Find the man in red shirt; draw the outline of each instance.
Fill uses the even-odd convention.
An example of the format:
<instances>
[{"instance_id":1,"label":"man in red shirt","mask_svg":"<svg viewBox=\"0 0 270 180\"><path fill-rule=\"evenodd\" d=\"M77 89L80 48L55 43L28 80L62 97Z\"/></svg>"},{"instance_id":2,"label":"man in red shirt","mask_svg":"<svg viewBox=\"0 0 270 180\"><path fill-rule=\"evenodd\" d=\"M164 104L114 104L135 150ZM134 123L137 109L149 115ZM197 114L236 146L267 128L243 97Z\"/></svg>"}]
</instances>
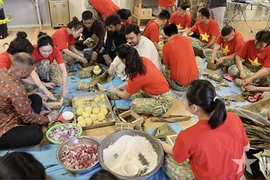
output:
<instances>
[{"instance_id":1,"label":"man in red shirt","mask_svg":"<svg viewBox=\"0 0 270 180\"><path fill-rule=\"evenodd\" d=\"M191 20L192 22L191 16L187 13L186 12L187 7L188 9L188 5L184 4L178 4L176 11L171 16L169 20L169 23L173 23L177 25L178 31L178 32L182 33L188 30L191 26Z\"/></svg>"},{"instance_id":2,"label":"man in red shirt","mask_svg":"<svg viewBox=\"0 0 270 180\"><path fill-rule=\"evenodd\" d=\"M159 0L158 3L158 9L160 13L162 10L167 10L171 15L174 11L175 13L175 0Z\"/></svg>"},{"instance_id":3,"label":"man in red shirt","mask_svg":"<svg viewBox=\"0 0 270 180\"><path fill-rule=\"evenodd\" d=\"M270 86L270 79L268 75L270 74L270 45L269 47L270 39L270 31L265 30L261 30L256 34L255 39L252 39L246 42L242 47L235 57L236 61L236 65L231 65L228 69L229 74L235 77L240 77L242 80L242 85L244 86L248 85L254 81L260 79L259 84L263 85ZM243 60L244 58L244 62L242 62Z\"/></svg>"},{"instance_id":4,"label":"man in red shirt","mask_svg":"<svg viewBox=\"0 0 270 180\"><path fill-rule=\"evenodd\" d=\"M188 37L179 35L177 30L177 26L174 24L170 24L164 27L164 32L169 41L164 45L162 50L164 58L164 65L162 69L162 72L172 88L179 91L184 91L189 83L194 80L198 78L199 72L198 68L196 64L195 57L191 42ZM178 48L181 47L181 50Z\"/></svg>"},{"instance_id":5,"label":"man in red shirt","mask_svg":"<svg viewBox=\"0 0 270 180\"><path fill-rule=\"evenodd\" d=\"M106 20L106 19L109 15L117 13L117 12L120 8L111 0L89 0L90 5L98 12L103 16L104 16L104 20Z\"/></svg>"},{"instance_id":6,"label":"man in red shirt","mask_svg":"<svg viewBox=\"0 0 270 180\"><path fill-rule=\"evenodd\" d=\"M221 32L222 33L218 35L213 51L212 49L206 49L204 50L204 54L207 60L207 61L211 61L214 64L216 60L216 64L228 67L234 64L235 64L235 56L236 54L241 48L244 44L244 39L241 33L240 33L232 27L230 26L225 26L222 30Z\"/></svg>"},{"instance_id":7,"label":"man in red shirt","mask_svg":"<svg viewBox=\"0 0 270 180\"><path fill-rule=\"evenodd\" d=\"M216 38L219 34L219 28L218 24L215 20L209 19L210 15L210 14L209 10L205 8L201 8L198 12L197 16L197 20L198 20L194 26L189 30L185 33L188 35L189 35L193 32L198 32L200 35L200 39L192 38L193 37L190 38L196 54L197 55L203 56L202 54L203 52L202 51L207 48L213 48L213 46L216 40Z\"/></svg>"},{"instance_id":8,"label":"man in red shirt","mask_svg":"<svg viewBox=\"0 0 270 180\"><path fill-rule=\"evenodd\" d=\"M166 10L162 10L159 14L157 18L154 20L150 20L147 24L144 30L143 35L149 39L153 42L158 51L161 51L162 49L159 45L160 28L160 27L165 25L170 18L170 13Z\"/></svg>"},{"instance_id":9,"label":"man in red shirt","mask_svg":"<svg viewBox=\"0 0 270 180\"><path fill-rule=\"evenodd\" d=\"M132 15L130 10L128 9L119 9L117 12L117 13L119 16L121 20L122 24L124 24L126 26L130 24L132 24Z\"/></svg>"}]
</instances>

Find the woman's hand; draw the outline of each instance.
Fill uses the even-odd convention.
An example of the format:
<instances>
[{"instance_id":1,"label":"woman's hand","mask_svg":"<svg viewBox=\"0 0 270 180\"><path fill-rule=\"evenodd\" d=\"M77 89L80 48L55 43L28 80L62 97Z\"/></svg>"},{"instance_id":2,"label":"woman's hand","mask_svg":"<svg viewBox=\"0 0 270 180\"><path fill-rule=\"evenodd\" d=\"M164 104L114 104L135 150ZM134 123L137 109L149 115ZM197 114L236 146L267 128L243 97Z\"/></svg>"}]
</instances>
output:
<instances>
[{"instance_id":1,"label":"woman's hand","mask_svg":"<svg viewBox=\"0 0 270 180\"><path fill-rule=\"evenodd\" d=\"M43 85L45 85L45 87L52 89L54 89L56 85L52 82L43 82Z\"/></svg>"}]
</instances>

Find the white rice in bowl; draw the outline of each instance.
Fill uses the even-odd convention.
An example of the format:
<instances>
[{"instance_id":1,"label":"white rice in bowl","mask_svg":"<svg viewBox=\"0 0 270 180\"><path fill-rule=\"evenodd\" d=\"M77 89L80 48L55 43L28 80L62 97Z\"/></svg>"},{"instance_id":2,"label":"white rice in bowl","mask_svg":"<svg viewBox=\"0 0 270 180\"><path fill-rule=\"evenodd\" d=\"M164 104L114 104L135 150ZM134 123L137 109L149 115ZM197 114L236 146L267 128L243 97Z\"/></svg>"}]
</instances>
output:
<instances>
[{"instance_id":1,"label":"white rice in bowl","mask_svg":"<svg viewBox=\"0 0 270 180\"><path fill-rule=\"evenodd\" d=\"M112 171L120 175L124 176L128 176L130 177L138 175L143 175L150 172L156 168L158 161L158 157L151 143L144 137L140 136L136 136L124 135L107 148L103 150L103 160L105 165ZM126 165L130 165L130 164L134 167L127 168ZM138 167L137 169L133 166Z\"/></svg>"}]
</instances>

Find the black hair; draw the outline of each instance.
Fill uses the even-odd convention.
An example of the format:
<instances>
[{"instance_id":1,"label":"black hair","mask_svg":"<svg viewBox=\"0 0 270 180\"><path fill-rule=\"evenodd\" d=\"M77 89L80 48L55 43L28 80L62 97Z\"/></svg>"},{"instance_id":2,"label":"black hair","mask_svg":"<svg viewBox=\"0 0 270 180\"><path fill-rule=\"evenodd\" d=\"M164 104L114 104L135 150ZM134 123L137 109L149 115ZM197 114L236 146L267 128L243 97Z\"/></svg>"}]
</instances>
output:
<instances>
[{"instance_id":1,"label":"black hair","mask_svg":"<svg viewBox=\"0 0 270 180\"><path fill-rule=\"evenodd\" d=\"M94 18L93 17L93 13L91 11L87 10L83 12L82 15L82 20L86 20Z\"/></svg>"},{"instance_id":2,"label":"black hair","mask_svg":"<svg viewBox=\"0 0 270 180\"><path fill-rule=\"evenodd\" d=\"M83 25L81 21L80 22L76 16L75 15L72 19L72 21L70 21L67 25L68 28L70 29L74 28L76 31L80 29L81 28L83 28Z\"/></svg>"},{"instance_id":3,"label":"black hair","mask_svg":"<svg viewBox=\"0 0 270 180\"><path fill-rule=\"evenodd\" d=\"M231 26L226 26L222 28L221 33L221 34L223 37L228 35L232 33L234 30L235 29Z\"/></svg>"},{"instance_id":4,"label":"black hair","mask_svg":"<svg viewBox=\"0 0 270 180\"><path fill-rule=\"evenodd\" d=\"M267 43L267 47L270 43L270 31L266 30L262 30L258 32L257 31L255 38L258 42L263 43L261 42Z\"/></svg>"},{"instance_id":5,"label":"black hair","mask_svg":"<svg viewBox=\"0 0 270 180\"><path fill-rule=\"evenodd\" d=\"M178 34L178 29L176 25L172 23L171 24L167 24L163 29L163 30L165 34L165 35L169 36L169 37L173 35Z\"/></svg>"},{"instance_id":6,"label":"black hair","mask_svg":"<svg viewBox=\"0 0 270 180\"><path fill-rule=\"evenodd\" d=\"M106 26L110 26L111 25L116 26L116 25L121 23L120 17L116 14L112 14L110 15L106 18L105 23Z\"/></svg>"},{"instance_id":7,"label":"black hair","mask_svg":"<svg viewBox=\"0 0 270 180\"><path fill-rule=\"evenodd\" d=\"M42 47L43 46L52 45L50 46L54 47L54 44L52 38L48 35L46 34L48 33L43 32L39 32L38 37L37 44L38 48Z\"/></svg>"},{"instance_id":8,"label":"black hair","mask_svg":"<svg viewBox=\"0 0 270 180\"><path fill-rule=\"evenodd\" d=\"M12 55L13 55L20 52L25 52L29 54L33 54L32 53L34 49L33 45L31 43L27 38L27 36L26 32L22 31L18 31L16 35L17 37L12 41L11 42L7 50L8 53Z\"/></svg>"},{"instance_id":9,"label":"black hair","mask_svg":"<svg viewBox=\"0 0 270 180\"><path fill-rule=\"evenodd\" d=\"M201 8L198 12L203 16L207 18L208 20L210 16L210 13L208 9L206 8Z\"/></svg>"},{"instance_id":10,"label":"black hair","mask_svg":"<svg viewBox=\"0 0 270 180\"><path fill-rule=\"evenodd\" d=\"M136 77L137 73L141 75L143 75L146 73L146 69L144 64L143 63L141 58L138 53L138 51L134 48L133 48L126 44L123 44L119 46L117 50L118 54L118 57L121 59L125 59L125 72L126 74L131 80Z\"/></svg>"},{"instance_id":11,"label":"black hair","mask_svg":"<svg viewBox=\"0 0 270 180\"><path fill-rule=\"evenodd\" d=\"M124 20L128 20L128 19L131 15L131 11L128 9L119 9L117 12L117 13L120 18L120 19Z\"/></svg>"},{"instance_id":12,"label":"black hair","mask_svg":"<svg viewBox=\"0 0 270 180\"><path fill-rule=\"evenodd\" d=\"M89 179L90 180L119 180L119 178L117 177L109 171L107 170L102 169L102 170L99 171L92 175Z\"/></svg>"},{"instance_id":13,"label":"black hair","mask_svg":"<svg viewBox=\"0 0 270 180\"><path fill-rule=\"evenodd\" d=\"M209 120L208 119L208 123L211 127L211 129L215 129L225 121L227 116L226 109L224 102L222 101L218 98L216 98L216 92L214 87L209 81L205 80L193 80L189 85L186 93L186 97L189 104L190 105L194 104L198 106L206 113L211 114L211 116Z\"/></svg>"},{"instance_id":14,"label":"black hair","mask_svg":"<svg viewBox=\"0 0 270 180\"><path fill-rule=\"evenodd\" d=\"M170 14L167 10L163 10L159 13L158 17L159 19L164 20L169 20L170 18Z\"/></svg>"},{"instance_id":15,"label":"black hair","mask_svg":"<svg viewBox=\"0 0 270 180\"><path fill-rule=\"evenodd\" d=\"M178 2L177 8L178 7L179 7L184 10L185 10L190 7L188 6L190 5L186 5L188 4Z\"/></svg>"},{"instance_id":16,"label":"black hair","mask_svg":"<svg viewBox=\"0 0 270 180\"><path fill-rule=\"evenodd\" d=\"M0 179L46 179L45 169L43 165L30 154L25 152L12 152L3 156L0 160Z\"/></svg>"},{"instance_id":17,"label":"black hair","mask_svg":"<svg viewBox=\"0 0 270 180\"><path fill-rule=\"evenodd\" d=\"M125 31L125 35L128 34L132 33L132 32L137 35L140 34L140 29L138 25L136 24L130 24L126 26Z\"/></svg>"}]
</instances>

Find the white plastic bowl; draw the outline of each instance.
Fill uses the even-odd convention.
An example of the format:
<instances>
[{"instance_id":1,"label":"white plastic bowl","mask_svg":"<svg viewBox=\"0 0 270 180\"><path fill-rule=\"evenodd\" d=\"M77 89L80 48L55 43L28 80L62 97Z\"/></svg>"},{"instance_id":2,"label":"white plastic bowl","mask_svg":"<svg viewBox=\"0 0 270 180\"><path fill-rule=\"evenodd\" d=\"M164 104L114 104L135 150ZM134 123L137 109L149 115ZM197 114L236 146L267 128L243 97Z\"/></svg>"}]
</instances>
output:
<instances>
[{"instance_id":1,"label":"white plastic bowl","mask_svg":"<svg viewBox=\"0 0 270 180\"><path fill-rule=\"evenodd\" d=\"M64 120L70 121L68 120L70 120L74 117L74 113L70 111L67 111L63 112L62 116Z\"/></svg>"}]
</instances>

